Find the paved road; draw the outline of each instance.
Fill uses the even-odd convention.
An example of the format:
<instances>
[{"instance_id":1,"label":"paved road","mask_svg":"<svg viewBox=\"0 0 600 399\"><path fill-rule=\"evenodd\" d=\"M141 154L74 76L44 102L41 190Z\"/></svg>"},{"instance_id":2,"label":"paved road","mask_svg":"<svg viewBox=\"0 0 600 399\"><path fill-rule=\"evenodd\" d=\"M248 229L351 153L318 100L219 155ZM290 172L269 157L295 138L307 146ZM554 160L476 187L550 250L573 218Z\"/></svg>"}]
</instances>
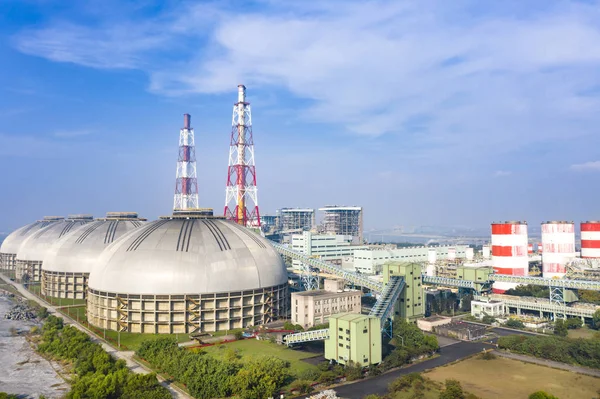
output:
<instances>
[{"instance_id":1,"label":"paved road","mask_svg":"<svg viewBox=\"0 0 600 399\"><path fill-rule=\"evenodd\" d=\"M57 311L56 307L42 300L25 289L23 286L12 281L5 274L0 274L6 282L14 286L25 298L30 299L47 308L49 313L55 314L59 317L63 318L64 322L73 326L85 333L89 335L92 341L101 345L103 349L117 359L122 359L126 362L127 366L132 372L146 374L152 372L143 365L137 362L133 358L134 352L130 351L119 351L104 341L100 339L90 331L69 317ZM170 391L171 395L175 398L192 399L191 397L177 387L171 384L162 378L157 376L160 383Z\"/></svg>"},{"instance_id":2,"label":"paved road","mask_svg":"<svg viewBox=\"0 0 600 399\"><path fill-rule=\"evenodd\" d=\"M388 386L392 381L401 376L414 372L422 372L426 370L448 364L489 348L489 346L480 343L460 342L455 344L444 346L439 352L440 356L411 366L397 370L369 379L359 381L355 383L341 386L334 389L339 397L351 399L359 399L369 394L386 394Z\"/></svg>"}]
</instances>

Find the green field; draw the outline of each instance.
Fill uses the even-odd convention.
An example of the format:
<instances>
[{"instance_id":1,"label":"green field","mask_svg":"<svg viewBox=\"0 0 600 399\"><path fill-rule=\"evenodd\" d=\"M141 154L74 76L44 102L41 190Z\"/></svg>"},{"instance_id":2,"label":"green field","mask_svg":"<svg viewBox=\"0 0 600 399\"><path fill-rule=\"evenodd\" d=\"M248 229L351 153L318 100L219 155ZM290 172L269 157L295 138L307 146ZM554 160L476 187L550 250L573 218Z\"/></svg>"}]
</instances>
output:
<instances>
[{"instance_id":1,"label":"green field","mask_svg":"<svg viewBox=\"0 0 600 399\"><path fill-rule=\"evenodd\" d=\"M539 390L543 390L562 399L597 398L600 387L600 379L571 372L499 357L492 360L485 360L475 357L450 365L436 368L422 375L439 382L443 382L447 379L457 379L462 385L463 389L484 399L526 398L532 393Z\"/></svg>"},{"instance_id":2,"label":"green field","mask_svg":"<svg viewBox=\"0 0 600 399\"><path fill-rule=\"evenodd\" d=\"M286 346L273 343L264 340L246 339L225 344L206 347L202 348L209 354L217 358L224 358L229 349L239 350L239 353L242 359L260 356L273 356L290 362L292 370L297 373L310 369L317 369L317 367L301 360L316 356L316 354L291 349Z\"/></svg>"},{"instance_id":3,"label":"green field","mask_svg":"<svg viewBox=\"0 0 600 399\"><path fill-rule=\"evenodd\" d=\"M586 327L583 328L568 330L568 337L571 338L581 338L588 339L593 338L596 334L600 334L600 332Z\"/></svg>"}]
</instances>

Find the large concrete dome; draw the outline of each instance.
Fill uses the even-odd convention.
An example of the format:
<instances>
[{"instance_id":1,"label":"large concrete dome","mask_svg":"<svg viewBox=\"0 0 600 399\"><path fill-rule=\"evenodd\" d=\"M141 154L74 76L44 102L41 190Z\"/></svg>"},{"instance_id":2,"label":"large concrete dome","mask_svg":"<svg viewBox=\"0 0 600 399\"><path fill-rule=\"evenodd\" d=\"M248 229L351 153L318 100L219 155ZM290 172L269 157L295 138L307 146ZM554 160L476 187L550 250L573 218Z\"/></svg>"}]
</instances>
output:
<instances>
[{"instance_id":1,"label":"large concrete dome","mask_svg":"<svg viewBox=\"0 0 600 399\"><path fill-rule=\"evenodd\" d=\"M22 281L25 275L28 281L40 281L41 275L41 266L44 258L47 252L54 243L62 237L68 234L78 227L92 221L94 217L87 215L71 215L66 219L57 221L40 230L35 233L28 236L22 243L17 252L16 259L16 278Z\"/></svg>"},{"instance_id":2,"label":"large concrete dome","mask_svg":"<svg viewBox=\"0 0 600 399\"><path fill-rule=\"evenodd\" d=\"M248 229L218 217L183 215L176 214L150 223L110 245L101 255L89 278L88 301L88 320L98 327L122 331L152 333L192 333L198 331L217 331L266 323L284 315L287 307L287 274L283 261L267 240Z\"/></svg>"},{"instance_id":3,"label":"large concrete dome","mask_svg":"<svg viewBox=\"0 0 600 399\"><path fill-rule=\"evenodd\" d=\"M22 227L16 230L7 236L0 247L0 269L6 271L11 271L15 269L16 261L16 255L23 242L31 235L57 221L65 219L63 217L47 216L42 220L40 220Z\"/></svg>"},{"instance_id":4,"label":"large concrete dome","mask_svg":"<svg viewBox=\"0 0 600 399\"><path fill-rule=\"evenodd\" d=\"M226 292L276 286L287 282L287 272L281 257L265 239L253 232L232 222L217 218L186 219L168 218L148 223L145 227L110 246L101 255L93 272L90 276L89 287L95 290L133 294L177 294Z\"/></svg>"},{"instance_id":5,"label":"large concrete dome","mask_svg":"<svg viewBox=\"0 0 600 399\"><path fill-rule=\"evenodd\" d=\"M42 293L54 297L84 299L87 288L87 280L90 272L102 252L113 242L130 232L142 226L146 219L139 219L136 213L120 213L110 212L105 219L99 219L79 227L55 242L47 251L42 264Z\"/></svg>"}]
</instances>

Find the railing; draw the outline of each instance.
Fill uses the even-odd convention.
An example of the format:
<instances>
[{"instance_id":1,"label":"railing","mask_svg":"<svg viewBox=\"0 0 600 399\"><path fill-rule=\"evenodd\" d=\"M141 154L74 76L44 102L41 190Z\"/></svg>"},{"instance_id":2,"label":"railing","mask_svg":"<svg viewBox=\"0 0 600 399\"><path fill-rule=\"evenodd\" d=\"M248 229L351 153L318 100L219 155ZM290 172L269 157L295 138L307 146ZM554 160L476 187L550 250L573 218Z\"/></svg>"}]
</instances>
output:
<instances>
[{"instance_id":1,"label":"railing","mask_svg":"<svg viewBox=\"0 0 600 399\"><path fill-rule=\"evenodd\" d=\"M368 288L377 293L383 292L384 287L382 283L372 280L366 276L355 272L350 272L330 263L324 262L324 261L309 257L304 254L288 248L282 244L276 243L271 241L271 245L281 254L300 261L303 263L335 275L347 281L359 286Z\"/></svg>"},{"instance_id":2,"label":"railing","mask_svg":"<svg viewBox=\"0 0 600 399\"><path fill-rule=\"evenodd\" d=\"M475 282L467 280L458 279L438 276L429 276L422 274L422 280L423 284L441 285L448 286L464 288L468 288L475 289Z\"/></svg>"},{"instance_id":3,"label":"railing","mask_svg":"<svg viewBox=\"0 0 600 399\"><path fill-rule=\"evenodd\" d=\"M549 300L540 298L533 300L508 298L502 295L492 295L488 297L484 296L475 296L474 299L484 301L490 298L503 302L505 306L523 309L553 313L566 314L566 315L591 318L596 310L593 308L586 308L560 305L552 303Z\"/></svg>"},{"instance_id":4,"label":"railing","mask_svg":"<svg viewBox=\"0 0 600 399\"><path fill-rule=\"evenodd\" d=\"M503 282L523 284L565 288L572 289L583 289L587 290L600 291L600 281L573 280L567 279L553 279L540 277L522 276L516 276L497 274L490 274L489 279L496 282Z\"/></svg>"},{"instance_id":5,"label":"railing","mask_svg":"<svg viewBox=\"0 0 600 399\"><path fill-rule=\"evenodd\" d=\"M290 344L305 342L321 340L325 340L329 338L329 329L320 329L322 330L317 330L301 332L292 334L289 334L284 337L284 342L288 345L292 345Z\"/></svg>"}]
</instances>

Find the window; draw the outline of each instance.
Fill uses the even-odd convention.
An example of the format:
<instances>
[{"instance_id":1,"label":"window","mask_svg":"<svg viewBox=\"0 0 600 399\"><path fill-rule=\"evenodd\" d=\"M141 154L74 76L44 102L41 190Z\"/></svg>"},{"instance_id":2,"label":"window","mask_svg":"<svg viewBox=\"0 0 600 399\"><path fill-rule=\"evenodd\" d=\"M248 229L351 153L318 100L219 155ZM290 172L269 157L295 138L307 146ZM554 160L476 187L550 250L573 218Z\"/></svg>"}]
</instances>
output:
<instances>
[{"instance_id":1,"label":"window","mask_svg":"<svg viewBox=\"0 0 600 399\"><path fill-rule=\"evenodd\" d=\"M350 346L348 345L346 345L346 349L350 349Z\"/></svg>"},{"instance_id":2,"label":"window","mask_svg":"<svg viewBox=\"0 0 600 399\"><path fill-rule=\"evenodd\" d=\"M367 333L368 331L369 330L365 327L363 330L363 333Z\"/></svg>"},{"instance_id":3,"label":"window","mask_svg":"<svg viewBox=\"0 0 600 399\"><path fill-rule=\"evenodd\" d=\"M343 340L343 336L342 337L341 335L337 337L341 340Z\"/></svg>"},{"instance_id":4,"label":"window","mask_svg":"<svg viewBox=\"0 0 600 399\"><path fill-rule=\"evenodd\" d=\"M348 329L346 329L346 334L350 334L350 330Z\"/></svg>"},{"instance_id":5,"label":"window","mask_svg":"<svg viewBox=\"0 0 600 399\"><path fill-rule=\"evenodd\" d=\"M344 330L341 328L339 328L339 331L342 332Z\"/></svg>"}]
</instances>

